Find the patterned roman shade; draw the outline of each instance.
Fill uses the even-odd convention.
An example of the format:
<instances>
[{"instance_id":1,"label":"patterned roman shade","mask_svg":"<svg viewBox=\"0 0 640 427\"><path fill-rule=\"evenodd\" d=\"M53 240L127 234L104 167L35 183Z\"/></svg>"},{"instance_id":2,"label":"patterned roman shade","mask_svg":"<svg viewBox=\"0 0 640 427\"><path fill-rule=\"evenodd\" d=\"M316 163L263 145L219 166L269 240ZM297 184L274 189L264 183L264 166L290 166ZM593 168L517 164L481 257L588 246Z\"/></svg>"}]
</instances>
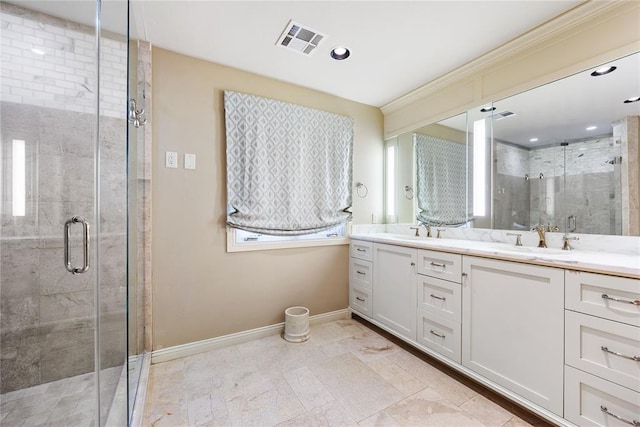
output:
<instances>
[{"instance_id":1,"label":"patterned roman shade","mask_svg":"<svg viewBox=\"0 0 640 427\"><path fill-rule=\"evenodd\" d=\"M352 118L276 100L226 90L224 96L227 148L227 195L228 207L227 224L232 227L263 234L280 235L301 235L320 231L348 221L351 217L350 208L352 204L352 161L354 122Z\"/></svg>"},{"instance_id":2,"label":"patterned roman shade","mask_svg":"<svg viewBox=\"0 0 640 427\"><path fill-rule=\"evenodd\" d=\"M444 225L457 226L465 224L469 219L467 218L466 201L467 188L466 183L466 145L421 134L414 134L414 142L416 153L416 178L417 202L420 210L417 216L418 221L432 225Z\"/></svg>"}]
</instances>

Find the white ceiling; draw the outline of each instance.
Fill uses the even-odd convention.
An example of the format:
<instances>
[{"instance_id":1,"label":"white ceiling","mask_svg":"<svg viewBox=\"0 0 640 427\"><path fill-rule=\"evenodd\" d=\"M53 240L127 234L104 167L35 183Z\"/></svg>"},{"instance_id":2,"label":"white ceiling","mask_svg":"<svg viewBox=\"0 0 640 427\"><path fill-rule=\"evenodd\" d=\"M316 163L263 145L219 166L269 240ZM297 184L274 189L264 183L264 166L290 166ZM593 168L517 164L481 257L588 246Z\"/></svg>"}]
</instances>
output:
<instances>
[{"instance_id":1,"label":"white ceiling","mask_svg":"<svg viewBox=\"0 0 640 427\"><path fill-rule=\"evenodd\" d=\"M381 106L503 44L581 3L574 0L526 1L187 1L132 0L132 36L149 41L157 46L210 61L317 90L373 106ZM278 47L276 42L290 19L328 35L313 55L307 56ZM338 45L348 46L352 53L346 61L336 61L330 58L329 50Z\"/></svg>"}]
</instances>

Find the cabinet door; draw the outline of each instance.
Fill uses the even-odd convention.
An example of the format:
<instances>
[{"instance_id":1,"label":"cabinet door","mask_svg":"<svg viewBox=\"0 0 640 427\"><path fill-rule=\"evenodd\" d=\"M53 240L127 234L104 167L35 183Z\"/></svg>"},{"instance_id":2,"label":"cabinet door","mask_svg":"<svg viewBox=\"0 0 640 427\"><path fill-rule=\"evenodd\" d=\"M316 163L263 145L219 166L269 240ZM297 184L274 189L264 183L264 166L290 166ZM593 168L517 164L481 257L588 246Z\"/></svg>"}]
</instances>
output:
<instances>
[{"instance_id":1,"label":"cabinet door","mask_svg":"<svg viewBox=\"0 0 640 427\"><path fill-rule=\"evenodd\" d=\"M374 248L373 310L373 318L402 335L415 341L416 337L416 279L415 266L417 258L417 249L375 243Z\"/></svg>"},{"instance_id":2,"label":"cabinet door","mask_svg":"<svg viewBox=\"0 0 640 427\"><path fill-rule=\"evenodd\" d=\"M462 286L463 328L462 361L465 366L559 416L563 416L564 282L564 271L559 269L464 256L463 271L465 275Z\"/></svg>"}]
</instances>

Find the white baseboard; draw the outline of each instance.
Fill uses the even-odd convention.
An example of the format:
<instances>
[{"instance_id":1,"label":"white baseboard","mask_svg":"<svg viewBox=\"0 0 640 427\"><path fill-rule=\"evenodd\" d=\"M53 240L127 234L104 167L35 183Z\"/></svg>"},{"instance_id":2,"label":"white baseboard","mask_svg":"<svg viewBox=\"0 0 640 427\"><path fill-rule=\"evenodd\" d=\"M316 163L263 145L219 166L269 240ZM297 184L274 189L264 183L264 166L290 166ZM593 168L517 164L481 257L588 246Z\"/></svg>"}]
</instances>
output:
<instances>
[{"instance_id":1,"label":"white baseboard","mask_svg":"<svg viewBox=\"0 0 640 427\"><path fill-rule=\"evenodd\" d=\"M278 334L283 332L284 322L276 324L223 336L170 347L152 351L151 356L151 364L155 364L172 360L208 351L265 337ZM309 317L309 324L312 325L336 320L345 319L350 317L350 312L348 308Z\"/></svg>"}]
</instances>

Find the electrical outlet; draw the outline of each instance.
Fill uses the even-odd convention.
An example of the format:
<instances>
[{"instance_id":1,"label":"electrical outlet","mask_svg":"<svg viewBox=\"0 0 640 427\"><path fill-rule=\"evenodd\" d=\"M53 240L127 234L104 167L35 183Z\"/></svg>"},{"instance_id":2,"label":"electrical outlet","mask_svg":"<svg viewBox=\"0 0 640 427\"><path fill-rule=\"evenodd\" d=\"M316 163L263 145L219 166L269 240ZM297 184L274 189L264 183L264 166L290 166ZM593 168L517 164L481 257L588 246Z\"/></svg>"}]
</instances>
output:
<instances>
[{"instance_id":1,"label":"electrical outlet","mask_svg":"<svg viewBox=\"0 0 640 427\"><path fill-rule=\"evenodd\" d=\"M373 213L372 216L372 224L377 224L379 223L379 219L377 214Z\"/></svg>"},{"instance_id":2,"label":"electrical outlet","mask_svg":"<svg viewBox=\"0 0 640 427\"><path fill-rule=\"evenodd\" d=\"M165 166L168 168L178 168L178 153L176 152L167 151L166 153Z\"/></svg>"},{"instance_id":3,"label":"electrical outlet","mask_svg":"<svg viewBox=\"0 0 640 427\"><path fill-rule=\"evenodd\" d=\"M186 169L195 170L196 168L196 155L194 154L185 153L184 156L184 168Z\"/></svg>"}]
</instances>

